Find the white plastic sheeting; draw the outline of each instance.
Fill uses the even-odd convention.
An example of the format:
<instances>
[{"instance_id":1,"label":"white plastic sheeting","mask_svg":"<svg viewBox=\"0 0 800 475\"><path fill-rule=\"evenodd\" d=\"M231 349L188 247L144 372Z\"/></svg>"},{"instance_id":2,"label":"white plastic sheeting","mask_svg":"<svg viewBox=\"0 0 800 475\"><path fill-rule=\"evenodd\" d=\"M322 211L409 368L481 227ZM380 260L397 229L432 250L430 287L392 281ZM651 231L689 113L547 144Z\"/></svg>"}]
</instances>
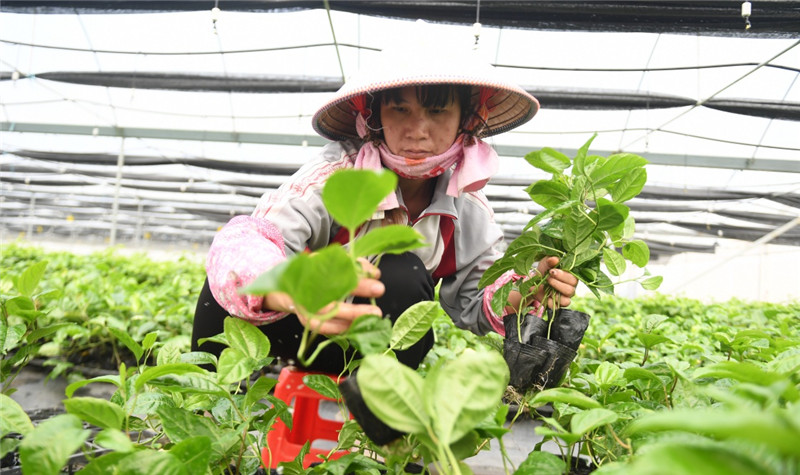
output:
<instances>
[{"instance_id":1,"label":"white plastic sheeting","mask_svg":"<svg viewBox=\"0 0 800 475\"><path fill-rule=\"evenodd\" d=\"M124 14L41 14L0 12L0 77L9 78L0 82L0 210L5 230L106 237L118 226L120 239L158 239L206 243L230 215L250 212L259 194L280 185L286 173L315 154L321 142L311 128L310 117L331 93L257 93L200 92L92 86L40 79L36 75L54 72L108 72L270 76L317 78L348 77L381 49L414 33L413 22L337 12L320 10L259 13L223 11L214 24L210 11ZM737 235L752 241L797 216L798 208L768 198L773 194L795 196L800 190L800 126L798 122L723 112L701 105L711 98L800 104L800 47L797 40L718 36L521 30L483 27L480 32L479 52L524 87L647 93L691 98L697 105L662 109L602 110L548 109L547 101L532 122L490 140L500 150L534 150L546 146L569 151L577 148L596 132L593 153L631 152L653 157L648 185L673 190L738 191L746 198L672 202L675 194L638 200L639 210L634 210L640 234L665 256L693 248L710 250L720 238ZM500 173L487 189L508 237L513 237L536 210L520 190L542 176L516 154L504 157ZM69 162L70 157L85 154L157 157L174 164L123 166L118 181L116 164L92 165ZM433 25L436 37L470 45L475 41L472 26ZM270 168L272 173L232 172L192 165L202 158ZM652 202L671 202L673 210L652 211ZM51 152L55 160L32 158L29 152ZM754 223L743 219L742 213L769 217ZM747 66L709 67L739 63Z\"/></svg>"}]
</instances>

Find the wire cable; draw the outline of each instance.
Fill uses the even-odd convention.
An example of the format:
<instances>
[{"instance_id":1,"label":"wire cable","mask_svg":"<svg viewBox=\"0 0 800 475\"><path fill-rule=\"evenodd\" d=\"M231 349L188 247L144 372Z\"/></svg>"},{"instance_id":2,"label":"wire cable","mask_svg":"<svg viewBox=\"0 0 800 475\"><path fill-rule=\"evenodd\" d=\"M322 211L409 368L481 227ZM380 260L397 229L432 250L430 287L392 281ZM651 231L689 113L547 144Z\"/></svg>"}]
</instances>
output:
<instances>
[{"instance_id":1,"label":"wire cable","mask_svg":"<svg viewBox=\"0 0 800 475\"><path fill-rule=\"evenodd\" d=\"M336 52L338 62L343 83L345 80L346 82L346 78L342 62L338 44L336 37L335 31L332 20L330 6L328 0L324 0L324 5L326 10L331 32Z\"/></svg>"},{"instance_id":2,"label":"wire cable","mask_svg":"<svg viewBox=\"0 0 800 475\"><path fill-rule=\"evenodd\" d=\"M671 119L665 122L660 126L635 140L629 143L625 148L629 147L635 143L647 138L653 131L659 131L664 127L684 116L690 112L702 106L707 102L744 79L782 55L791 50L800 44L800 39L770 58L761 63L746 73L740 76L711 95L683 111Z\"/></svg>"},{"instance_id":3,"label":"wire cable","mask_svg":"<svg viewBox=\"0 0 800 475\"><path fill-rule=\"evenodd\" d=\"M267 48L243 49L239 50L221 51L199 51L193 52L189 51L177 52L153 51L133 51L107 50L99 49L95 50L82 48L50 45L45 45L0 39L0 43L10 44L35 48L40 48L79 52L111 54L137 55L154 56L181 56L204 55L231 54L241 54L265 52L280 51L300 49L333 46L337 46L335 43L323 43ZM376 48L346 43L338 43L338 46L361 49L379 52L381 50Z\"/></svg>"},{"instance_id":4,"label":"wire cable","mask_svg":"<svg viewBox=\"0 0 800 475\"><path fill-rule=\"evenodd\" d=\"M762 148L766 148L778 150L795 151L800 152L800 148L758 144L753 143L722 139L681 132L664 129L642 128L620 128L618 129L588 130L576 131L511 131L506 133L513 134L542 135L566 135L604 133L646 132L647 133L657 132L722 143L752 147L758 146Z\"/></svg>"}]
</instances>

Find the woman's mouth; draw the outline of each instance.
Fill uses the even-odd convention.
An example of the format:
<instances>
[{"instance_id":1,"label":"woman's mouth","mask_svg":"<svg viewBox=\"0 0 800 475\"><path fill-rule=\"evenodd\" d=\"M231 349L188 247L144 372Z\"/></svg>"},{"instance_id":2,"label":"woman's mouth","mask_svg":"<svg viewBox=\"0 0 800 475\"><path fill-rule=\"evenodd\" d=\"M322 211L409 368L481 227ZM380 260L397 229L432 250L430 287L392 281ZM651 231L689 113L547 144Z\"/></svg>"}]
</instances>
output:
<instances>
[{"instance_id":1,"label":"woman's mouth","mask_svg":"<svg viewBox=\"0 0 800 475\"><path fill-rule=\"evenodd\" d=\"M405 158L417 160L428 158L432 154L425 150L416 150L412 149L410 150L403 150L402 154Z\"/></svg>"}]
</instances>

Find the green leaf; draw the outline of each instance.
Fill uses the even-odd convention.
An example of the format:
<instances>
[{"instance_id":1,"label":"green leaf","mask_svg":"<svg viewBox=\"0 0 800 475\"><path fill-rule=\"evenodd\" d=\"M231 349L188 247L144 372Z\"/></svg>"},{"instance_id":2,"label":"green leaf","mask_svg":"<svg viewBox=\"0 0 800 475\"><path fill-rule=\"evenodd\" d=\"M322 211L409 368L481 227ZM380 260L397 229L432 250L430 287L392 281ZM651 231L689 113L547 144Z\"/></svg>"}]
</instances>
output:
<instances>
[{"instance_id":1,"label":"green leaf","mask_svg":"<svg viewBox=\"0 0 800 475\"><path fill-rule=\"evenodd\" d=\"M429 372L424 384L423 398L428 412L432 417L434 430L441 443L449 444L459 440L486 418L487 413L491 413L500 400L507 386L509 378L509 369L502 356L495 351L477 352L464 352L454 360L446 362L438 371Z\"/></svg>"},{"instance_id":2,"label":"green leaf","mask_svg":"<svg viewBox=\"0 0 800 475\"><path fill-rule=\"evenodd\" d=\"M593 408L573 415L571 420L570 427L572 433L583 435L601 426L615 422L619 416L614 412L608 409L602 408Z\"/></svg>"},{"instance_id":3,"label":"green leaf","mask_svg":"<svg viewBox=\"0 0 800 475\"><path fill-rule=\"evenodd\" d=\"M144 352L142 346L135 342L126 332L116 328L112 327L108 327L108 331L111 333L131 351L134 355L137 362L140 360Z\"/></svg>"},{"instance_id":4,"label":"green leaf","mask_svg":"<svg viewBox=\"0 0 800 475\"><path fill-rule=\"evenodd\" d=\"M337 400L340 399L340 394L337 383L328 375L320 374L310 374L303 377L303 381L305 385L323 396L333 400Z\"/></svg>"},{"instance_id":5,"label":"green leaf","mask_svg":"<svg viewBox=\"0 0 800 475\"><path fill-rule=\"evenodd\" d=\"M567 201L570 201L569 189L563 183L546 180L539 180L525 190L530 196L533 201L548 209L556 207Z\"/></svg>"},{"instance_id":6,"label":"green leaf","mask_svg":"<svg viewBox=\"0 0 800 475\"><path fill-rule=\"evenodd\" d=\"M668 473L674 475L693 475L702 473L704 475L762 475L769 472L766 466L751 458L744 452L734 447L721 444L712 445L708 443L701 445L694 443L669 442L648 446L639 456L632 459L632 463L626 466L622 473L639 474L655 474Z\"/></svg>"},{"instance_id":7,"label":"green leaf","mask_svg":"<svg viewBox=\"0 0 800 475\"><path fill-rule=\"evenodd\" d=\"M48 261L40 261L31 265L22 272L14 281L14 287L21 295L29 298L32 297L42 278L48 264Z\"/></svg>"},{"instance_id":8,"label":"green leaf","mask_svg":"<svg viewBox=\"0 0 800 475\"><path fill-rule=\"evenodd\" d=\"M602 188L609 187L627 174L636 169L644 167L648 162L643 157L629 153L621 153L609 156L605 162L591 171L590 176L596 188Z\"/></svg>"},{"instance_id":9,"label":"green leaf","mask_svg":"<svg viewBox=\"0 0 800 475\"><path fill-rule=\"evenodd\" d=\"M615 228L624 222L629 214L629 208L624 205L614 203L603 198L597 199L597 211L599 216L598 221L597 230L603 231Z\"/></svg>"},{"instance_id":10,"label":"green leaf","mask_svg":"<svg viewBox=\"0 0 800 475\"><path fill-rule=\"evenodd\" d=\"M594 231L596 225L591 218L579 210L574 209L567 218L564 227L564 242L566 250L575 250L579 246L589 242L589 238Z\"/></svg>"},{"instance_id":11,"label":"green leaf","mask_svg":"<svg viewBox=\"0 0 800 475\"><path fill-rule=\"evenodd\" d=\"M764 387L768 386L778 381L786 380L786 377L778 373L766 370L750 362L725 361L721 361L705 367L697 369L692 376L696 379L703 378L712 378L723 379L727 378L742 382L751 383ZM781 394L784 398L790 401L797 401L800 397L796 388L792 385L788 385L786 390Z\"/></svg>"},{"instance_id":12,"label":"green leaf","mask_svg":"<svg viewBox=\"0 0 800 475\"><path fill-rule=\"evenodd\" d=\"M796 444L800 437L800 427L789 422L791 417L787 409L767 411L745 410L718 410L717 409L677 409L649 414L637 419L628 426L627 432L631 434L646 432L681 431L700 434L720 439L745 441L767 445L785 455L796 457L800 456L800 444Z\"/></svg>"},{"instance_id":13,"label":"green leaf","mask_svg":"<svg viewBox=\"0 0 800 475\"><path fill-rule=\"evenodd\" d=\"M601 387L608 388L616 384L622 373L622 370L615 364L610 362L604 361L597 368L594 373L595 378L597 382Z\"/></svg>"},{"instance_id":14,"label":"green leaf","mask_svg":"<svg viewBox=\"0 0 800 475\"><path fill-rule=\"evenodd\" d=\"M33 343L43 338L51 335L57 332L62 329L67 328L73 328L77 326L72 323L56 323L38 328L29 334L26 339L28 343Z\"/></svg>"},{"instance_id":15,"label":"green leaf","mask_svg":"<svg viewBox=\"0 0 800 475\"><path fill-rule=\"evenodd\" d=\"M247 408L251 407L260 400L266 398L277 383L277 380L260 376L248 389L245 398L244 406Z\"/></svg>"},{"instance_id":16,"label":"green leaf","mask_svg":"<svg viewBox=\"0 0 800 475\"><path fill-rule=\"evenodd\" d=\"M149 384L175 393L208 394L224 397L230 392L216 382L210 379L213 375L219 377L217 373L189 373L180 375L174 374L167 374L151 380L150 379Z\"/></svg>"},{"instance_id":17,"label":"green leaf","mask_svg":"<svg viewBox=\"0 0 800 475\"><path fill-rule=\"evenodd\" d=\"M612 249L607 248L603 248L603 259L605 264L611 275L618 276L622 275L626 269L626 262L622 255Z\"/></svg>"},{"instance_id":18,"label":"green leaf","mask_svg":"<svg viewBox=\"0 0 800 475\"><path fill-rule=\"evenodd\" d=\"M71 398L75 391L80 388L89 384L94 383L107 383L115 385L116 387L120 387L119 376L117 375L109 375L107 376L100 376L89 379L74 382L68 385L65 389L65 395L69 398Z\"/></svg>"},{"instance_id":19,"label":"green leaf","mask_svg":"<svg viewBox=\"0 0 800 475\"><path fill-rule=\"evenodd\" d=\"M567 471L566 462L560 457L548 452L540 451L531 451L526 458L513 474L516 475L561 475Z\"/></svg>"},{"instance_id":20,"label":"green leaf","mask_svg":"<svg viewBox=\"0 0 800 475\"><path fill-rule=\"evenodd\" d=\"M131 452L135 449L135 445L125 433L117 429L108 429L108 428L99 432L94 438L94 442L100 446L117 452Z\"/></svg>"},{"instance_id":21,"label":"green leaf","mask_svg":"<svg viewBox=\"0 0 800 475\"><path fill-rule=\"evenodd\" d=\"M121 407L109 401L103 399L88 397L78 397L64 400L63 403L67 412L76 416L89 423L101 428L121 429L126 416Z\"/></svg>"},{"instance_id":22,"label":"green leaf","mask_svg":"<svg viewBox=\"0 0 800 475\"><path fill-rule=\"evenodd\" d=\"M223 457L229 448L233 446L242 435L238 433L225 431L219 427L211 418L200 415L196 415L184 409L162 406L157 411L162 421L162 426L166 434L172 442L177 443L198 436L207 436L211 442L212 461L219 460Z\"/></svg>"},{"instance_id":23,"label":"green leaf","mask_svg":"<svg viewBox=\"0 0 800 475\"><path fill-rule=\"evenodd\" d=\"M37 310L36 309L35 304L31 298L23 296L18 296L5 301L6 310L10 316L18 316L24 318L26 321L31 322L35 320L39 316L43 313ZM12 325L9 330L15 326L17 325ZM5 346L9 346L7 342Z\"/></svg>"},{"instance_id":24,"label":"green leaf","mask_svg":"<svg viewBox=\"0 0 800 475\"><path fill-rule=\"evenodd\" d=\"M41 475L58 474L69 458L80 448L90 435L90 431L83 429L80 419L72 414L60 414L46 420L41 423L22 440L19 449L20 459L26 473Z\"/></svg>"},{"instance_id":25,"label":"green leaf","mask_svg":"<svg viewBox=\"0 0 800 475\"><path fill-rule=\"evenodd\" d=\"M22 407L14 400L5 394L0 393L0 437L12 433L17 433L25 436L34 429L34 427L29 417Z\"/></svg>"},{"instance_id":26,"label":"green leaf","mask_svg":"<svg viewBox=\"0 0 800 475\"><path fill-rule=\"evenodd\" d=\"M279 265L261 275L250 285L240 290L241 293L259 295L274 291L280 291L289 294L297 305L314 314L330 303L343 300L358 286L358 275L355 265L345 250L340 245L331 245L316 252L295 254ZM330 278L333 274L337 278Z\"/></svg>"},{"instance_id":27,"label":"green leaf","mask_svg":"<svg viewBox=\"0 0 800 475\"><path fill-rule=\"evenodd\" d=\"M505 273L514 268L514 261L513 257L501 257L494 262L483 274L478 284L478 288L483 288L493 283Z\"/></svg>"},{"instance_id":28,"label":"green leaf","mask_svg":"<svg viewBox=\"0 0 800 475\"><path fill-rule=\"evenodd\" d=\"M592 408L599 408L603 406L597 401L585 395L579 391L571 388L564 388L559 387L544 390L536 393L530 402L530 407L540 407L548 403L558 402L585 409Z\"/></svg>"},{"instance_id":29,"label":"green leaf","mask_svg":"<svg viewBox=\"0 0 800 475\"><path fill-rule=\"evenodd\" d=\"M595 133L579 148L573 161L573 165L572 174L575 177L581 177L585 174L584 163L586 162L588 151L592 142L596 138L597 134Z\"/></svg>"},{"instance_id":30,"label":"green leaf","mask_svg":"<svg viewBox=\"0 0 800 475\"><path fill-rule=\"evenodd\" d=\"M125 453L119 453L111 452L96 458L87 464L84 468L79 471L80 475L106 475L114 472L116 465L122 460L132 455L131 454Z\"/></svg>"},{"instance_id":31,"label":"green leaf","mask_svg":"<svg viewBox=\"0 0 800 475\"><path fill-rule=\"evenodd\" d=\"M217 366L217 357L210 353L198 351L196 352L180 353L178 361L168 361L162 364L174 363L178 362L197 365L209 365ZM159 353L159 357L167 346L166 344ZM163 363L159 362L159 366Z\"/></svg>"},{"instance_id":32,"label":"green leaf","mask_svg":"<svg viewBox=\"0 0 800 475\"><path fill-rule=\"evenodd\" d=\"M391 322L389 319L373 315L366 315L358 318L352 323L345 335L355 348L364 356L371 354L384 352L387 349L391 335Z\"/></svg>"},{"instance_id":33,"label":"green leaf","mask_svg":"<svg viewBox=\"0 0 800 475\"><path fill-rule=\"evenodd\" d=\"M156 341L158 336L158 331L154 331L146 334L142 342L142 347L144 350L148 350L152 348Z\"/></svg>"},{"instance_id":34,"label":"green leaf","mask_svg":"<svg viewBox=\"0 0 800 475\"><path fill-rule=\"evenodd\" d=\"M541 249L540 239L541 235L541 231L537 226L523 233L512 241L509 244L505 255L509 256L521 253L527 253L536 252Z\"/></svg>"},{"instance_id":35,"label":"green leaf","mask_svg":"<svg viewBox=\"0 0 800 475\"><path fill-rule=\"evenodd\" d=\"M387 355L375 355L365 356L356 375L358 385L367 406L378 418L391 427L401 432L414 433L424 433L430 422L430 416L425 412L422 398L423 388L423 378L413 370Z\"/></svg>"},{"instance_id":36,"label":"green leaf","mask_svg":"<svg viewBox=\"0 0 800 475\"><path fill-rule=\"evenodd\" d=\"M776 356L773 360L768 362L766 366L772 371L788 376L788 375L797 374L800 372L800 347L794 347L782 352Z\"/></svg>"},{"instance_id":37,"label":"green leaf","mask_svg":"<svg viewBox=\"0 0 800 475\"><path fill-rule=\"evenodd\" d=\"M227 317L224 321L224 332L227 340L230 347L239 351L243 354L257 360L263 359L269 356L270 346L270 342L264 333L257 327L251 323L241 319L233 317Z\"/></svg>"},{"instance_id":38,"label":"green leaf","mask_svg":"<svg viewBox=\"0 0 800 475\"><path fill-rule=\"evenodd\" d=\"M642 281L641 286L646 290L654 290L658 289L663 281L663 276L653 276Z\"/></svg>"},{"instance_id":39,"label":"green leaf","mask_svg":"<svg viewBox=\"0 0 800 475\"><path fill-rule=\"evenodd\" d=\"M107 473L118 473L128 475L150 475L154 474L165 475L188 475L190 474L178 458L174 457L170 452L149 450L142 450L129 454L109 467L112 471Z\"/></svg>"},{"instance_id":40,"label":"green leaf","mask_svg":"<svg viewBox=\"0 0 800 475\"><path fill-rule=\"evenodd\" d=\"M529 163L535 167L552 174L560 174L569 167L571 163L570 159L566 155L551 148L547 147L540 150L528 153L524 158Z\"/></svg>"},{"instance_id":41,"label":"green leaf","mask_svg":"<svg viewBox=\"0 0 800 475\"><path fill-rule=\"evenodd\" d=\"M543 220L550 218L555 215L565 214L569 210L574 207L581 205L581 202L576 200L570 200L564 202L553 208L544 211L538 214L527 223L523 230L526 231L531 228L536 224Z\"/></svg>"},{"instance_id":42,"label":"green leaf","mask_svg":"<svg viewBox=\"0 0 800 475\"><path fill-rule=\"evenodd\" d=\"M126 404L126 411L130 414L143 415L155 415L158 408L164 405L175 406L175 403L171 395L167 395L160 392L146 391L137 394L135 398L128 400Z\"/></svg>"},{"instance_id":43,"label":"green leaf","mask_svg":"<svg viewBox=\"0 0 800 475\"><path fill-rule=\"evenodd\" d=\"M640 240L635 240L627 243L623 246L622 251L623 256L639 267L641 268L647 265L650 259L650 253L649 248L645 242Z\"/></svg>"},{"instance_id":44,"label":"green leaf","mask_svg":"<svg viewBox=\"0 0 800 475\"><path fill-rule=\"evenodd\" d=\"M202 474L208 471L211 454L211 441L209 437L205 436L196 436L187 438L173 446L168 452L178 460L185 468L188 474Z\"/></svg>"},{"instance_id":45,"label":"green leaf","mask_svg":"<svg viewBox=\"0 0 800 475\"><path fill-rule=\"evenodd\" d=\"M630 200L640 193L646 183L647 177L647 171L643 168L638 168L624 175L617 184L610 188L610 191L613 201L617 203L621 203Z\"/></svg>"},{"instance_id":46,"label":"green leaf","mask_svg":"<svg viewBox=\"0 0 800 475\"><path fill-rule=\"evenodd\" d=\"M438 303L434 301L422 301L411 306L402 313L395 322L392 329L392 333L389 345L392 350L404 350L416 343L430 330L434 321L440 313L440 308Z\"/></svg>"},{"instance_id":47,"label":"green leaf","mask_svg":"<svg viewBox=\"0 0 800 475\"><path fill-rule=\"evenodd\" d=\"M672 340L664 335L649 333L641 332L637 332L636 336L643 345L647 348L651 348L658 344L666 342L672 342Z\"/></svg>"},{"instance_id":48,"label":"green leaf","mask_svg":"<svg viewBox=\"0 0 800 475\"><path fill-rule=\"evenodd\" d=\"M157 353L156 361L157 366L181 362L186 363L203 364L192 360L192 358L196 358L198 353L210 356L214 356L207 353L197 352L191 352L186 354L182 354L180 345L175 342L168 342L159 349ZM213 358L213 363L216 364L216 357Z\"/></svg>"},{"instance_id":49,"label":"green leaf","mask_svg":"<svg viewBox=\"0 0 800 475\"><path fill-rule=\"evenodd\" d=\"M335 172L327 179L321 195L326 208L334 219L343 226L352 231L371 218L384 198L394 191L397 185L397 178L395 174L385 169L378 172L370 170L341 169Z\"/></svg>"},{"instance_id":50,"label":"green leaf","mask_svg":"<svg viewBox=\"0 0 800 475\"><path fill-rule=\"evenodd\" d=\"M194 365L185 363L174 363L166 365L153 367L148 368L140 374L135 383L135 390L138 392L150 381L156 378L166 375L180 375L190 373L205 373L205 370Z\"/></svg>"},{"instance_id":51,"label":"green leaf","mask_svg":"<svg viewBox=\"0 0 800 475\"><path fill-rule=\"evenodd\" d=\"M376 255L385 253L392 254L400 254L418 248L427 246L425 239L418 231L411 227L404 225L390 225L371 230L367 233L353 242L353 252L356 257L360 257Z\"/></svg>"},{"instance_id":52,"label":"green leaf","mask_svg":"<svg viewBox=\"0 0 800 475\"><path fill-rule=\"evenodd\" d=\"M217 372L220 384L232 384L247 379L253 372L259 368L258 360L250 357L244 354L239 350L234 348L225 348L220 355L217 368Z\"/></svg>"},{"instance_id":53,"label":"green leaf","mask_svg":"<svg viewBox=\"0 0 800 475\"><path fill-rule=\"evenodd\" d=\"M625 368L624 376L628 381L641 380L650 380L655 382L662 386L665 384L656 374L649 370L644 368L636 367Z\"/></svg>"}]
</instances>

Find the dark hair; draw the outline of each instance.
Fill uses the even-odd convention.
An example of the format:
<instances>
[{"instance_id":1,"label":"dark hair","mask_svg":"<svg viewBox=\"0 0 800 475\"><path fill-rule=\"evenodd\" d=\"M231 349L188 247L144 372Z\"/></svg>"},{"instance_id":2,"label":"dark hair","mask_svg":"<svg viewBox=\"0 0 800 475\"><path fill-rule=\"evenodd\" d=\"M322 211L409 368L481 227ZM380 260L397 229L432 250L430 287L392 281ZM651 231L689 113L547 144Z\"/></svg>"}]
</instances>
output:
<instances>
[{"instance_id":1,"label":"dark hair","mask_svg":"<svg viewBox=\"0 0 800 475\"><path fill-rule=\"evenodd\" d=\"M472 86L445 84L416 86L416 98L422 106L428 108L444 107L452 101L458 102L460 109L460 123L462 127L467 123L468 119L472 117L474 113L472 102ZM401 101L401 88L393 88L374 93L370 101L370 107L371 115L367 121L371 132L366 139L370 140L382 137L380 118L380 105Z\"/></svg>"}]
</instances>

